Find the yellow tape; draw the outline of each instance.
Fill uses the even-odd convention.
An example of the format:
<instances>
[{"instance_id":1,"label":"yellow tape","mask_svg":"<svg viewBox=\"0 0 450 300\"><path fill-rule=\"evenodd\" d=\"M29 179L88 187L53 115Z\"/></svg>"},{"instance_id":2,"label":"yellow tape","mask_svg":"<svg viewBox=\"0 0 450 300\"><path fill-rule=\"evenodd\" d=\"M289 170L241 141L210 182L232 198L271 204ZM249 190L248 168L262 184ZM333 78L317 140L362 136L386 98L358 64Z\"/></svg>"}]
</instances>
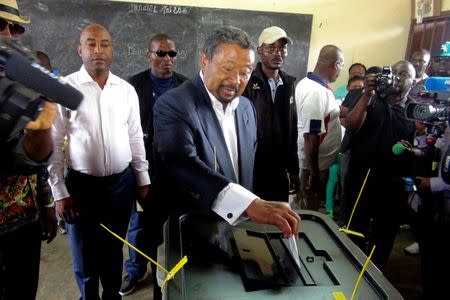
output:
<instances>
[{"instance_id":1,"label":"yellow tape","mask_svg":"<svg viewBox=\"0 0 450 300\"><path fill-rule=\"evenodd\" d=\"M358 232L354 231L344 228L341 228L338 230L347 234L356 235L356 236L365 237L363 234Z\"/></svg>"},{"instance_id":2,"label":"yellow tape","mask_svg":"<svg viewBox=\"0 0 450 300\"><path fill-rule=\"evenodd\" d=\"M186 256L185 256L175 265L176 266L169 271L168 271L154 260L124 239L115 233L103 224L100 224L102 227L118 239L128 246L133 249L140 254L153 263L167 274L162 286L161 288L162 290L167 281L173 279L177 272L185 265L188 260Z\"/></svg>"},{"instance_id":3,"label":"yellow tape","mask_svg":"<svg viewBox=\"0 0 450 300\"><path fill-rule=\"evenodd\" d=\"M351 298L351 300L353 300L355 296L360 283L362 277L370 261L376 247L375 245L374 245L360 273L356 282Z\"/></svg>"},{"instance_id":4,"label":"yellow tape","mask_svg":"<svg viewBox=\"0 0 450 300\"><path fill-rule=\"evenodd\" d=\"M346 298L343 292L341 291L336 291L332 293L333 297L334 300L346 300Z\"/></svg>"},{"instance_id":5,"label":"yellow tape","mask_svg":"<svg viewBox=\"0 0 450 300\"><path fill-rule=\"evenodd\" d=\"M167 275L161 287L161 289L162 291L167 281L172 280L175 275L187 262L188 261L186 256L184 256L175 266Z\"/></svg>"},{"instance_id":6,"label":"yellow tape","mask_svg":"<svg viewBox=\"0 0 450 300\"><path fill-rule=\"evenodd\" d=\"M351 213L347 226L340 229L340 231L344 232L348 234L351 234L363 237L365 236L361 233L350 230L350 225L355 211L358 204L366 183L371 170L370 168L369 168L366 175L364 180L357 198L354 206Z\"/></svg>"}]
</instances>

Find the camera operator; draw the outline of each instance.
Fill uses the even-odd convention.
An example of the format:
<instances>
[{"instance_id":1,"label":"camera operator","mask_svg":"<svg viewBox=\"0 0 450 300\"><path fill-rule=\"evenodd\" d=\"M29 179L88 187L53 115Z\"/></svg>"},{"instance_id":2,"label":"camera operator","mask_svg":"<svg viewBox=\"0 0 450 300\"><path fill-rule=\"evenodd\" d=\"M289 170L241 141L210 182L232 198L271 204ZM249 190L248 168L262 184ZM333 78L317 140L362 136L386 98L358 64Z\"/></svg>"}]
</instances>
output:
<instances>
[{"instance_id":1,"label":"camera operator","mask_svg":"<svg viewBox=\"0 0 450 300\"><path fill-rule=\"evenodd\" d=\"M45 164L52 151L52 145L50 129L56 113L56 104L46 102L42 111L35 121L28 123L25 129L8 141L0 140L0 293L0 299L35 299L38 284L41 240L52 241L56 234L56 222L52 199L50 190L46 184ZM5 39L22 34L26 30L18 23L29 23L29 19L20 15L16 1L0 0L0 33ZM2 70L0 76L6 76Z\"/></svg>"},{"instance_id":2,"label":"camera operator","mask_svg":"<svg viewBox=\"0 0 450 300\"><path fill-rule=\"evenodd\" d=\"M415 128L413 122L405 118L404 105L408 93L415 77L414 67L408 61L399 61L392 68L393 76L383 71L382 75L368 74L365 79L365 87L361 98L346 118L345 126L350 136L350 159L347 176L350 180L345 181L345 192L348 196L344 209L344 220L348 220L369 167L371 172L357 208L352 220L351 229L364 234L366 238L352 237L362 250L368 254L374 243L377 247L372 260L380 270L384 269L391 251L399 226L401 210L406 207L407 195L404 190L403 177L408 177L411 167L408 161L408 155L394 156L391 150L393 145L402 140L413 142Z\"/></svg>"},{"instance_id":3,"label":"camera operator","mask_svg":"<svg viewBox=\"0 0 450 300\"><path fill-rule=\"evenodd\" d=\"M417 177L419 195L421 199L421 203L418 210L419 220L419 233L418 238L421 257L421 261L422 277L424 289L424 299L439 299L447 290L448 277L440 275L436 271L436 267L447 271L450 267L450 259L448 255L450 252L450 245L449 241L450 233L450 185L444 182L441 176L441 166L438 167L439 172L437 177ZM447 127L442 137L437 142L435 146L440 150L441 156L440 164L442 164L446 156L446 152L450 144L450 128Z\"/></svg>"}]
</instances>

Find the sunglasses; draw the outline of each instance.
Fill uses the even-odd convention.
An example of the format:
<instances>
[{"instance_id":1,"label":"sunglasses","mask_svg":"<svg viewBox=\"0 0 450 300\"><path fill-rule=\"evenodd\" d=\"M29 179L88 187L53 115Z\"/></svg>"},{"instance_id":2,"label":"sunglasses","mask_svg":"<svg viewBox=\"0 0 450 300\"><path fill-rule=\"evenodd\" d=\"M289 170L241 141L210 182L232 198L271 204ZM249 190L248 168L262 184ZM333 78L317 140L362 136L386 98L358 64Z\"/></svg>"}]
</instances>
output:
<instances>
[{"instance_id":1,"label":"sunglasses","mask_svg":"<svg viewBox=\"0 0 450 300\"><path fill-rule=\"evenodd\" d=\"M9 27L10 35L14 36L23 34L25 32L25 28L22 26L18 24L7 21L3 19L0 19L0 31L2 31L6 30L7 25Z\"/></svg>"},{"instance_id":2,"label":"sunglasses","mask_svg":"<svg viewBox=\"0 0 450 300\"><path fill-rule=\"evenodd\" d=\"M167 55L172 58L177 56L177 51L172 50L168 51L162 50L158 50L156 51L149 51L154 53L159 57L165 57Z\"/></svg>"}]
</instances>

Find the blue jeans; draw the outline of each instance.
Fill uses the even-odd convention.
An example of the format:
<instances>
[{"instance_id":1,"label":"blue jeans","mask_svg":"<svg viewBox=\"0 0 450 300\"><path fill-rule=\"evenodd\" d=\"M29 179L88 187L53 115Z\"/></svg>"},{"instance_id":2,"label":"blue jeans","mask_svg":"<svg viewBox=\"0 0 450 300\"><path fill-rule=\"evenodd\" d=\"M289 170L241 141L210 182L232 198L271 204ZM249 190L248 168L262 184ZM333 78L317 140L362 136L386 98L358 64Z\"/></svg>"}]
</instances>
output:
<instances>
[{"instance_id":1,"label":"blue jeans","mask_svg":"<svg viewBox=\"0 0 450 300\"><path fill-rule=\"evenodd\" d=\"M131 212L130 225L128 232L128 240L131 244L151 257L153 259L157 259L151 256L149 252L150 242L150 238L146 232L144 224L144 216L142 212L138 212L134 210ZM141 278L145 273L147 269L147 259L141 255L131 248L129 248L129 259L125 261L125 269L128 275L135 279Z\"/></svg>"},{"instance_id":2,"label":"blue jeans","mask_svg":"<svg viewBox=\"0 0 450 300\"><path fill-rule=\"evenodd\" d=\"M99 225L103 224L123 238L126 233L133 202L135 198L137 184L133 170L129 167L119 174L105 177L96 177L87 175L74 171L69 171L66 182L68 190L79 213L79 218L75 224L67 224L67 230L72 253L73 266L76 280L83 300L99 299L99 280L103 288L102 300L122 299L119 293L122 280L122 270L123 256L122 252L123 244Z\"/></svg>"}]
</instances>

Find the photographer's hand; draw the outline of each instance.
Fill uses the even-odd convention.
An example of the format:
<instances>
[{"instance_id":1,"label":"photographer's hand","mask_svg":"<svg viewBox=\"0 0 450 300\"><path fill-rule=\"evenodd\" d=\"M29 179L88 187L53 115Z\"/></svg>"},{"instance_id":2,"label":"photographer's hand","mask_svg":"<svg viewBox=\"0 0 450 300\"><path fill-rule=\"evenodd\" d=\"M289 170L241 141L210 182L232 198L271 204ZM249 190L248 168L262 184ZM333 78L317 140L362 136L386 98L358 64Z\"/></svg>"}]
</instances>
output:
<instances>
[{"instance_id":1,"label":"photographer's hand","mask_svg":"<svg viewBox=\"0 0 450 300\"><path fill-rule=\"evenodd\" d=\"M417 177L415 178L419 181L418 188L419 191L425 193L431 192L431 187L430 178L428 177Z\"/></svg>"},{"instance_id":2,"label":"photographer's hand","mask_svg":"<svg viewBox=\"0 0 450 300\"><path fill-rule=\"evenodd\" d=\"M349 134L354 134L358 133L365 121L367 113L367 107L370 103L375 93L377 82L377 78L375 74L369 74L365 77L364 88L364 93L358 101L354 108L348 114L344 124Z\"/></svg>"},{"instance_id":3,"label":"photographer's hand","mask_svg":"<svg viewBox=\"0 0 450 300\"><path fill-rule=\"evenodd\" d=\"M35 121L29 122L25 128L25 134L24 145L25 151L29 158L37 162L41 162L48 158L52 150L51 126L56 116L56 104L54 103L45 101L43 109Z\"/></svg>"},{"instance_id":4,"label":"photographer's hand","mask_svg":"<svg viewBox=\"0 0 450 300\"><path fill-rule=\"evenodd\" d=\"M55 103L47 101L44 101L44 105L42 110L41 112L35 120L28 123L25 128L27 131L40 130L45 130L50 129L56 117L57 107Z\"/></svg>"},{"instance_id":5,"label":"photographer's hand","mask_svg":"<svg viewBox=\"0 0 450 300\"><path fill-rule=\"evenodd\" d=\"M369 103L371 98L375 93L375 92L377 84L377 75L375 74L368 74L365 76L364 83L364 95L368 97Z\"/></svg>"},{"instance_id":6,"label":"photographer's hand","mask_svg":"<svg viewBox=\"0 0 450 300\"><path fill-rule=\"evenodd\" d=\"M417 157L423 156L423 152L419 149L412 146L412 145L409 141L403 140L401 140L397 143L400 144L404 147L406 151L410 152L412 154Z\"/></svg>"}]
</instances>

